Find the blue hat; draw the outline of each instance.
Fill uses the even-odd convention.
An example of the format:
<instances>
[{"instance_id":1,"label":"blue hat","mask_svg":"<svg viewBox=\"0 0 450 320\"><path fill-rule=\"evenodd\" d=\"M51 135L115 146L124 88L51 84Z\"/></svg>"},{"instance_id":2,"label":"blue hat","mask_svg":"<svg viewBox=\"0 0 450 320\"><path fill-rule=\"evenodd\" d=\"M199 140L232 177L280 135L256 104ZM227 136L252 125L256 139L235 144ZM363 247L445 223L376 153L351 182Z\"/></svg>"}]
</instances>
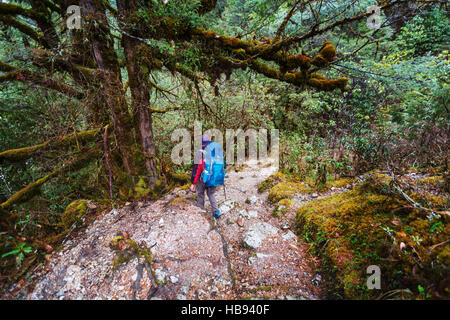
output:
<instances>
[{"instance_id":1,"label":"blue hat","mask_svg":"<svg viewBox=\"0 0 450 320\"><path fill-rule=\"evenodd\" d=\"M207 146L211 141L210 137L206 134L205 134L201 136L202 144L203 147Z\"/></svg>"}]
</instances>

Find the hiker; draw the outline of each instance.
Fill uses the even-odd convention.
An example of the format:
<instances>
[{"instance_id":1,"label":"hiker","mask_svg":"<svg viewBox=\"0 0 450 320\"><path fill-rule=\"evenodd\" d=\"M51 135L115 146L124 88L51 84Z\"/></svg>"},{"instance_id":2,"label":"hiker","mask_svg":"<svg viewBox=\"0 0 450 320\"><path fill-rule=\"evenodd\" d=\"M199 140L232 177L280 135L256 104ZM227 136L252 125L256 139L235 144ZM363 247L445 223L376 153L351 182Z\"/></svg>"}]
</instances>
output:
<instances>
[{"instance_id":1,"label":"hiker","mask_svg":"<svg viewBox=\"0 0 450 320\"><path fill-rule=\"evenodd\" d=\"M218 219L221 215L221 212L219 211L215 197L216 185L223 184L223 176L220 184L208 181L208 185L209 184L213 186L207 186L204 181L205 177L201 175L205 169L205 158L206 157L202 156L199 164L195 164L195 160L193 166L191 178L191 185L190 190L193 192L197 191L197 204L200 208L204 209L205 196L205 191L208 196L212 209L214 218ZM211 152L210 150L206 151L205 150L211 142L210 137L205 134L201 136L202 144L202 150L199 150L203 155L207 152ZM222 171L223 169L223 162L222 164Z\"/></svg>"}]
</instances>

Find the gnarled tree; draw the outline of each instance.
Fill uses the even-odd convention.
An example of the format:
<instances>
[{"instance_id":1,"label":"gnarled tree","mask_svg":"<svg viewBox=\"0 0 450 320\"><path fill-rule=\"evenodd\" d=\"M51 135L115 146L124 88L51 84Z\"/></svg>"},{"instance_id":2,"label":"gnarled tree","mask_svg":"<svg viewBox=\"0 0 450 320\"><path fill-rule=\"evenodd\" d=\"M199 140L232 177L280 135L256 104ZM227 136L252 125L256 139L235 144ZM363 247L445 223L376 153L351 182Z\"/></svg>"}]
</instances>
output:
<instances>
[{"instance_id":1,"label":"gnarled tree","mask_svg":"<svg viewBox=\"0 0 450 320\"><path fill-rule=\"evenodd\" d=\"M110 134L116 139L109 139L110 143L116 142L118 152L114 157L113 174L115 183L120 184L125 196L132 193L137 176L146 176L150 187L160 185L161 171L156 154L152 121L152 110L149 101L152 90L161 90L150 79L153 71L160 70L180 74L196 83L207 79L212 85L223 72L229 77L234 69L249 69L259 74L303 88L311 87L320 90L347 89L348 78L330 79L317 72L331 64L337 55L332 43L327 41L309 54L300 49L305 41L333 30L338 27L368 17L370 13L365 12L338 20L334 19L316 20L308 32L288 37L283 36L285 27L296 10L310 8L312 16L323 1L292 1L292 7L272 39L247 40L220 34L206 29L194 19L215 9L216 0L189 1L185 0L129 0L109 1L105 0L29 0L0 2L0 25L18 30L31 46L30 56L21 58L32 62L26 69L13 59L9 61L0 61L0 82L22 81L27 82L53 90L82 103L89 101L88 132L80 132L31 147L0 152L0 161L23 161L46 148L88 141L96 141L96 146L90 149L78 160L71 160L77 168L87 164L90 159L100 155L106 136L102 141L100 129L111 124ZM61 168L22 190L0 206L4 213L14 205L30 198L43 183L57 174L64 172L65 165ZM177 53L178 48L196 46L200 51L200 68L196 72L183 65L183 55ZM82 28L69 30L65 22L68 17L67 8L74 4L81 8ZM154 44L159 41L165 41L176 48L175 53L164 50ZM391 9L396 5L407 1L380 1L381 9ZM190 15L177 15L177 6L190 10ZM131 99L127 99L128 87L131 93Z\"/></svg>"}]
</instances>

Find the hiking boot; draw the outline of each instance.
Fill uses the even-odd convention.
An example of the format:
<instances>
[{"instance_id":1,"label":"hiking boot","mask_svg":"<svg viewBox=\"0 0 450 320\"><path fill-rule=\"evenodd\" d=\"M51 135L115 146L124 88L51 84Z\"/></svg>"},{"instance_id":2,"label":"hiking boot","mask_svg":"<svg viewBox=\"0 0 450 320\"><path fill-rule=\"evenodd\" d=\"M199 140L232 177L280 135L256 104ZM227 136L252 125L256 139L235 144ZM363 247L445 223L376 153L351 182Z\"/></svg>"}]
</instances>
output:
<instances>
[{"instance_id":1,"label":"hiking boot","mask_svg":"<svg viewBox=\"0 0 450 320\"><path fill-rule=\"evenodd\" d=\"M214 214L214 218L217 219L223 214L219 211L216 211Z\"/></svg>"}]
</instances>

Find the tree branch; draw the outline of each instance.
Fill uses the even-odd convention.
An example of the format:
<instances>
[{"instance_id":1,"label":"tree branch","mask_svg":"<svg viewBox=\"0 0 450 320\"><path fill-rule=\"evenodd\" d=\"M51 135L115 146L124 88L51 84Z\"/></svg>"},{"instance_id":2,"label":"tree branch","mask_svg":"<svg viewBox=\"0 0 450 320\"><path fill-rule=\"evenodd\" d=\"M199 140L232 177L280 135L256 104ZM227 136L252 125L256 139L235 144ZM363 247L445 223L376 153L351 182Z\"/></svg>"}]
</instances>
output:
<instances>
[{"instance_id":1,"label":"tree branch","mask_svg":"<svg viewBox=\"0 0 450 320\"><path fill-rule=\"evenodd\" d=\"M0 71L5 72L9 72L17 69L17 68L1 61L0 62Z\"/></svg>"},{"instance_id":2,"label":"tree branch","mask_svg":"<svg viewBox=\"0 0 450 320\"><path fill-rule=\"evenodd\" d=\"M0 14L5 15L21 15L32 19L36 21L41 21L45 20L44 16L40 13L33 9L27 9L15 4L7 3L0 2Z\"/></svg>"},{"instance_id":3,"label":"tree branch","mask_svg":"<svg viewBox=\"0 0 450 320\"><path fill-rule=\"evenodd\" d=\"M281 35L281 34L285 29L289 21L292 17L295 12L296 12L297 8L297 6L301 0L297 0L294 4L291 9L285 17L283 21L277 31L275 35L274 40L278 40Z\"/></svg>"},{"instance_id":4,"label":"tree branch","mask_svg":"<svg viewBox=\"0 0 450 320\"><path fill-rule=\"evenodd\" d=\"M85 97L85 93L74 88L67 84L63 82L46 77L37 72L29 70L19 69L15 67L0 61L0 71L9 72L0 76L0 83L8 81L14 81L29 82L57 91L66 95L70 97L73 97L81 100Z\"/></svg>"},{"instance_id":5,"label":"tree branch","mask_svg":"<svg viewBox=\"0 0 450 320\"><path fill-rule=\"evenodd\" d=\"M4 24L15 28L26 35L30 36L31 38L35 40L39 43L41 43L41 37L35 29L29 25L22 22L10 16L2 15L0 15L0 21Z\"/></svg>"},{"instance_id":6,"label":"tree branch","mask_svg":"<svg viewBox=\"0 0 450 320\"><path fill-rule=\"evenodd\" d=\"M101 129L94 129L92 130L79 132L70 134L65 136L60 139L49 140L43 143L34 146L15 149L8 150L0 153L0 162L4 160L13 161L22 161L27 159L39 152L45 150L52 148L58 148L67 147L73 144L77 141L83 143L87 142L92 141L97 138L97 136Z\"/></svg>"},{"instance_id":7,"label":"tree branch","mask_svg":"<svg viewBox=\"0 0 450 320\"><path fill-rule=\"evenodd\" d=\"M94 158L99 156L102 152L97 148L95 148L83 153L80 157L74 159L67 164L62 166L46 176L30 184L14 194L5 202L0 205L0 213L4 215L6 213L10 210L13 205L17 205L25 202L31 199L38 194L42 185L51 179L70 170L78 170L88 165Z\"/></svg>"}]
</instances>

